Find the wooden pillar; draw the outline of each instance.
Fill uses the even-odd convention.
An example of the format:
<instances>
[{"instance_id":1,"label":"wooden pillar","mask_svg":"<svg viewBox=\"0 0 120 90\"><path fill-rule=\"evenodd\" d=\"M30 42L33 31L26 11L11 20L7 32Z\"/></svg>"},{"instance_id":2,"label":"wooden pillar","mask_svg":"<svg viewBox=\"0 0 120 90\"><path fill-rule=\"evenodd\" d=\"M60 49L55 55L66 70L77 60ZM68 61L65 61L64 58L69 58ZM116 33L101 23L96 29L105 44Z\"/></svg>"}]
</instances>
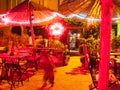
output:
<instances>
[{"instance_id":1,"label":"wooden pillar","mask_svg":"<svg viewBox=\"0 0 120 90\"><path fill-rule=\"evenodd\" d=\"M100 57L101 57L99 69L99 77L98 86L98 90L108 90L109 73L109 69L110 53L110 41L111 37L112 23L112 15L113 5L112 0L101 0L101 8L102 12L101 21L100 36Z\"/></svg>"}]
</instances>

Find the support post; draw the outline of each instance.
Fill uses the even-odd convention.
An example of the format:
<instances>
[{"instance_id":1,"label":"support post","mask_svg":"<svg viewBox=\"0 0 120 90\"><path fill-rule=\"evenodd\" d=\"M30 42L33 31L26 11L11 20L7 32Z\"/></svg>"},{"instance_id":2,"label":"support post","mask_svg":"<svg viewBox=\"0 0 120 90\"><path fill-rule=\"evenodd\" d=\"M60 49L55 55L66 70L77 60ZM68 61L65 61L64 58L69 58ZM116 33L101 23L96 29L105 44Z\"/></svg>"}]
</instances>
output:
<instances>
[{"instance_id":1,"label":"support post","mask_svg":"<svg viewBox=\"0 0 120 90\"><path fill-rule=\"evenodd\" d=\"M109 73L109 69L110 53L110 44L111 38L112 22L112 15L113 5L112 0L101 0L101 6L102 14L101 19L100 34L100 59L101 57L99 68L99 75L98 86L98 90L108 90Z\"/></svg>"}]
</instances>

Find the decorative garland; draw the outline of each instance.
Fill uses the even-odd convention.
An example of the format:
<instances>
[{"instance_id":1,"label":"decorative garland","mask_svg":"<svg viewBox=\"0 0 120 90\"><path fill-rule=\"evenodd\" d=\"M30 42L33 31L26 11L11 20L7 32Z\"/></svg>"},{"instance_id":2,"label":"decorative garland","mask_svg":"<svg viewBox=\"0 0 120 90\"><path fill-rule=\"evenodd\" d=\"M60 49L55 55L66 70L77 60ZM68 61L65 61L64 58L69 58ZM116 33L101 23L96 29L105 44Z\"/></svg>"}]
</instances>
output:
<instances>
[{"instance_id":1,"label":"decorative garland","mask_svg":"<svg viewBox=\"0 0 120 90\"><path fill-rule=\"evenodd\" d=\"M65 18L64 21L68 24L66 25L78 26L83 26L84 24L84 23L78 20L70 18Z\"/></svg>"}]
</instances>

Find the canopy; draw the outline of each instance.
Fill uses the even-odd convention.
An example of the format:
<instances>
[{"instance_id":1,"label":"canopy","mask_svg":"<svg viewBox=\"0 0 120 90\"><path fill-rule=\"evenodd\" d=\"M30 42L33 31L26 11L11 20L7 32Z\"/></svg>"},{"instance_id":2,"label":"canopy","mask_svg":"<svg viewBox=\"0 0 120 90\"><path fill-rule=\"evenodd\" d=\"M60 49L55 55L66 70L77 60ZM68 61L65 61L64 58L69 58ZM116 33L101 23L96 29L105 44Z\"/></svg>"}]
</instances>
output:
<instances>
[{"instance_id":1,"label":"canopy","mask_svg":"<svg viewBox=\"0 0 120 90\"><path fill-rule=\"evenodd\" d=\"M45 25L52 22L61 20L63 16L60 14L44 7L42 6L40 6L40 5L28 0L26 0L23 2L11 9L6 13L2 15L0 15L0 24L2 25L6 25L4 24L9 25L15 26L22 25L29 25L30 27L32 38L32 43L34 47L34 34L33 25L39 25L44 23L44 25Z\"/></svg>"},{"instance_id":2,"label":"canopy","mask_svg":"<svg viewBox=\"0 0 120 90\"><path fill-rule=\"evenodd\" d=\"M78 16L80 18L85 19L89 18L100 19L101 17L101 2L102 4L101 0L63 0L60 6L60 13L61 13L69 17ZM112 19L114 20L119 19L120 15L120 3L119 5L120 1L118 0L114 0L112 1L116 4L114 4L113 13Z\"/></svg>"},{"instance_id":3,"label":"canopy","mask_svg":"<svg viewBox=\"0 0 120 90\"><path fill-rule=\"evenodd\" d=\"M4 23L4 24L11 25L28 25L30 24L30 20L31 20L33 25L45 24L43 25L45 25L52 22L61 20L63 16L60 14L51 10L40 5L32 1L26 0L25 1L21 3L13 8L11 10L7 11L7 13L3 15L0 16L2 16L0 21Z\"/></svg>"}]
</instances>

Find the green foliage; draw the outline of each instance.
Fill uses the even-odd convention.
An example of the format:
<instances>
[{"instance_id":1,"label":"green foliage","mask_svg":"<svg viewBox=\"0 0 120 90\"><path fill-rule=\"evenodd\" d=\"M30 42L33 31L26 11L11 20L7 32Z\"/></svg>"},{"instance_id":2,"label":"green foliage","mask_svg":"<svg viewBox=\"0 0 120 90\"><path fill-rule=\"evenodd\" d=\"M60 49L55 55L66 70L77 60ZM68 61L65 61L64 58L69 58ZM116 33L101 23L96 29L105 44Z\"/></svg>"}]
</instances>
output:
<instances>
[{"instance_id":1,"label":"green foliage","mask_svg":"<svg viewBox=\"0 0 120 90\"><path fill-rule=\"evenodd\" d=\"M120 48L120 36L114 36L111 43L112 50Z\"/></svg>"},{"instance_id":2,"label":"green foliage","mask_svg":"<svg viewBox=\"0 0 120 90\"><path fill-rule=\"evenodd\" d=\"M100 26L98 25L92 25L89 27L84 29L83 34L84 39L85 38L89 38L90 34L91 35L96 39L98 39L100 34Z\"/></svg>"},{"instance_id":3,"label":"green foliage","mask_svg":"<svg viewBox=\"0 0 120 90\"><path fill-rule=\"evenodd\" d=\"M76 20L71 18L67 18L63 20L68 24L66 25L78 26L83 26L84 24L84 23L78 20Z\"/></svg>"},{"instance_id":4,"label":"green foliage","mask_svg":"<svg viewBox=\"0 0 120 90\"><path fill-rule=\"evenodd\" d=\"M85 40L87 41L86 42L88 50L90 50L91 53L96 50L97 51L99 51L100 40L99 39L89 38Z\"/></svg>"},{"instance_id":5,"label":"green foliage","mask_svg":"<svg viewBox=\"0 0 120 90\"><path fill-rule=\"evenodd\" d=\"M78 40L79 46L81 44L85 44L86 43L86 39L84 38L79 38Z\"/></svg>"},{"instance_id":6,"label":"green foliage","mask_svg":"<svg viewBox=\"0 0 120 90\"><path fill-rule=\"evenodd\" d=\"M81 38L77 40L79 40L79 45L86 44L87 45L87 49L91 51L90 52L91 54L94 50L95 51L99 52L100 47L99 49L100 41L99 39L90 38L84 39L86 38Z\"/></svg>"},{"instance_id":7,"label":"green foliage","mask_svg":"<svg viewBox=\"0 0 120 90\"><path fill-rule=\"evenodd\" d=\"M63 50L64 48L64 44L58 40L49 40L49 47L52 48Z\"/></svg>"}]
</instances>

